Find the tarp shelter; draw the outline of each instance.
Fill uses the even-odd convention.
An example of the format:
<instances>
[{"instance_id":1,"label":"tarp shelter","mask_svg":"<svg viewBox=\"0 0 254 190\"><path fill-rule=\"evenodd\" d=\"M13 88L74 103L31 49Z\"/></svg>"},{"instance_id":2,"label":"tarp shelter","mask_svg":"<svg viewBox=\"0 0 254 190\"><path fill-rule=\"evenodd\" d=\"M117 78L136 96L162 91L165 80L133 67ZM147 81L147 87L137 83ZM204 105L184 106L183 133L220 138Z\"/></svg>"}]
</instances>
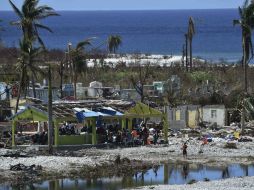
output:
<instances>
[{"instance_id":1,"label":"tarp shelter","mask_svg":"<svg viewBox=\"0 0 254 190\"><path fill-rule=\"evenodd\" d=\"M53 112L54 134L54 144L55 146L62 145L85 144L86 141L84 136L82 135L59 135L59 125L64 122L68 121L69 122L78 122L74 111L73 110L73 106L77 106L75 105L66 105L60 104L58 105L53 105ZM15 139L15 134L17 127L17 123L23 121L28 121L47 122L48 118L47 105L37 104L39 105L32 105L28 106L23 110L19 112L12 117L12 146L16 146ZM96 120L97 114L96 116L92 115L87 115L87 119L92 127L92 144L96 144L97 142L96 131Z\"/></svg>"},{"instance_id":2,"label":"tarp shelter","mask_svg":"<svg viewBox=\"0 0 254 190\"><path fill-rule=\"evenodd\" d=\"M93 117L104 117L117 118L124 115L120 112L110 107L100 107L93 110L91 110L84 108L75 108L74 110L76 113L77 118L79 122L83 122L86 118Z\"/></svg>"},{"instance_id":3,"label":"tarp shelter","mask_svg":"<svg viewBox=\"0 0 254 190\"><path fill-rule=\"evenodd\" d=\"M99 113L95 112L85 108L79 109L81 108L74 108L75 113L76 111L76 116L80 124L81 123L87 118L94 117L99 117Z\"/></svg>"},{"instance_id":4,"label":"tarp shelter","mask_svg":"<svg viewBox=\"0 0 254 190\"><path fill-rule=\"evenodd\" d=\"M79 115L81 121L85 119L89 124L92 128L92 135L91 140L92 144L97 144L96 125L96 121L99 116L101 116L106 119L116 119L120 122L122 122L122 127L127 127L131 130L133 126L132 125L133 119L138 118L144 119L154 117L160 118L163 122L164 139L167 141L168 128L169 128L167 119L166 114L158 110L139 102L134 104L125 103L121 104L117 102L115 103L111 101L106 102L95 102L89 101L82 103L59 103L53 104L53 112L54 134L54 145L57 146L62 145L87 144L84 136L80 135L59 135L59 128L60 124L67 121L75 123L74 122L78 123L77 115ZM12 145L15 146L15 132L17 127L17 123L22 121L30 121L47 122L48 118L47 105L41 104L34 104L28 106L23 110L19 112L12 117ZM121 110L120 112L113 108L105 105L111 105ZM128 120L128 127L126 125Z\"/></svg>"},{"instance_id":5,"label":"tarp shelter","mask_svg":"<svg viewBox=\"0 0 254 190\"><path fill-rule=\"evenodd\" d=\"M167 143L168 139L168 132L169 126L167 118L167 114L162 112L147 105L140 102L138 102L136 103L126 111L124 113L124 118L127 118L122 120L122 126L126 126L126 119L128 122L128 128L131 132L133 125L133 119L139 119L137 118L143 119L155 117L156 118L161 118L162 123L163 121L163 127L164 139Z\"/></svg>"}]
</instances>

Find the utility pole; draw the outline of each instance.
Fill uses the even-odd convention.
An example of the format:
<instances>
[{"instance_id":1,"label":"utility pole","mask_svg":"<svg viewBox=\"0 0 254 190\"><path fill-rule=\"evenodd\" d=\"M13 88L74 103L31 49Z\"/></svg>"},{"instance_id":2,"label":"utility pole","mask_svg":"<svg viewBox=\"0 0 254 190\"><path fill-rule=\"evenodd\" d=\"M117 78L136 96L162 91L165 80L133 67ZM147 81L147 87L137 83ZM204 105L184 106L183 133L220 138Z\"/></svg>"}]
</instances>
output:
<instances>
[{"instance_id":1,"label":"utility pole","mask_svg":"<svg viewBox=\"0 0 254 190\"><path fill-rule=\"evenodd\" d=\"M52 113L53 115L52 100L52 81L51 76L52 78L51 73L51 67L49 64L48 71L48 148L49 154L53 154L53 118Z\"/></svg>"},{"instance_id":2,"label":"utility pole","mask_svg":"<svg viewBox=\"0 0 254 190\"><path fill-rule=\"evenodd\" d=\"M60 75L60 99L64 98L63 97L63 74L64 66L62 65L64 65L63 61L61 61L60 66L60 73L59 71Z\"/></svg>"},{"instance_id":3,"label":"utility pole","mask_svg":"<svg viewBox=\"0 0 254 190\"><path fill-rule=\"evenodd\" d=\"M73 81L73 64L71 58L71 48L72 44L70 41L68 44L68 68L70 72L70 77L71 75L70 79L70 83L74 82Z\"/></svg>"}]
</instances>

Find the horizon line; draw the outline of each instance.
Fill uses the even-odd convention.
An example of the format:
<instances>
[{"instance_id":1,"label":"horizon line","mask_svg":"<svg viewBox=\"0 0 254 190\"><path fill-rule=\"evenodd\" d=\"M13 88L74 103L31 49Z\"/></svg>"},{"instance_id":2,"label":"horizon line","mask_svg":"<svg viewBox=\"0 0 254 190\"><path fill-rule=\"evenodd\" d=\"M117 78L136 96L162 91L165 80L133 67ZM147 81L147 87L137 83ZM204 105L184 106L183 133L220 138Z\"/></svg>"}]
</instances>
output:
<instances>
[{"instance_id":1,"label":"horizon line","mask_svg":"<svg viewBox=\"0 0 254 190\"><path fill-rule=\"evenodd\" d=\"M183 10L181 11L196 10L227 10L238 9L236 8L200 8L190 9L186 8L178 9L177 8L175 9L171 8L173 9L89 9L85 10L87 9L81 10L75 9L71 10L73 9L55 9L55 11L67 11L65 12L71 11L73 12L78 11L76 12L85 11L175 11L179 10L179 11ZM9 10L1 10L4 11L14 11L11 9Z\"/></svg>"}]
</instances>

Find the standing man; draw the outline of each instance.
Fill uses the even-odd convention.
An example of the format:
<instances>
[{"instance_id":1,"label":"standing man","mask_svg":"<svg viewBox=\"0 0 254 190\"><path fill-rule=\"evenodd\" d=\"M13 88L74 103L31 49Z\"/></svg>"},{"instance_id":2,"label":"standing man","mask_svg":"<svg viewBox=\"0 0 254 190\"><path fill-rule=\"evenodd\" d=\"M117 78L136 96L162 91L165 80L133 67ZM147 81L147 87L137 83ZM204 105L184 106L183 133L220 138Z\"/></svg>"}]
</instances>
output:
<instances>
[{"instance_id":1,"label":"standing man","mask_svg":"<svg viewBox=\"0 0 254 190\"><path fill-rule=\"evenodd\" d=\"M187 147L188 147L186 142L185 142L182 147L183 155L183 156L186 160L187 156Z\"/></svg>"}]
</instances>

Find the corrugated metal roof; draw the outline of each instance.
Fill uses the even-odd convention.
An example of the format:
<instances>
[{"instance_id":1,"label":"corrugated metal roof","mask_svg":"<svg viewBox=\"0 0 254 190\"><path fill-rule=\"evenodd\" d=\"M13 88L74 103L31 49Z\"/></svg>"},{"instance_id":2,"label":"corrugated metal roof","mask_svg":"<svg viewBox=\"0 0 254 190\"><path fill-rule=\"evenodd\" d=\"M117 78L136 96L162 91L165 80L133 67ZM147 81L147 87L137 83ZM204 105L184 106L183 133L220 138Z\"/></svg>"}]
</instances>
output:
<instances>
[{"instance_id":1,"label":"corrugated metal roof","mask_svg":"<svg viewBox=\"0 0 254 190\"><path fill-rule=\"evenodd\" d=\"M54 118L76 118L76 112L85 108L89 110L94 111L98 110L99 113L101 108L110 107L119 115L130 108L133 104L134 103L126 101L118 100L86 100L84 101L62 101L54 102L52 106L53 110L52 112ZM43 103L39 104L33 104L25 106L28 108L33 108L39 112L44 113L42 114L47 114L48 106L47 104L41 104ZM17 115L22 114L23 110L14 115L12 118L16 116ZM106 113L101 112L101 116L102 115Z\"/></svg>"}]
</instances>

